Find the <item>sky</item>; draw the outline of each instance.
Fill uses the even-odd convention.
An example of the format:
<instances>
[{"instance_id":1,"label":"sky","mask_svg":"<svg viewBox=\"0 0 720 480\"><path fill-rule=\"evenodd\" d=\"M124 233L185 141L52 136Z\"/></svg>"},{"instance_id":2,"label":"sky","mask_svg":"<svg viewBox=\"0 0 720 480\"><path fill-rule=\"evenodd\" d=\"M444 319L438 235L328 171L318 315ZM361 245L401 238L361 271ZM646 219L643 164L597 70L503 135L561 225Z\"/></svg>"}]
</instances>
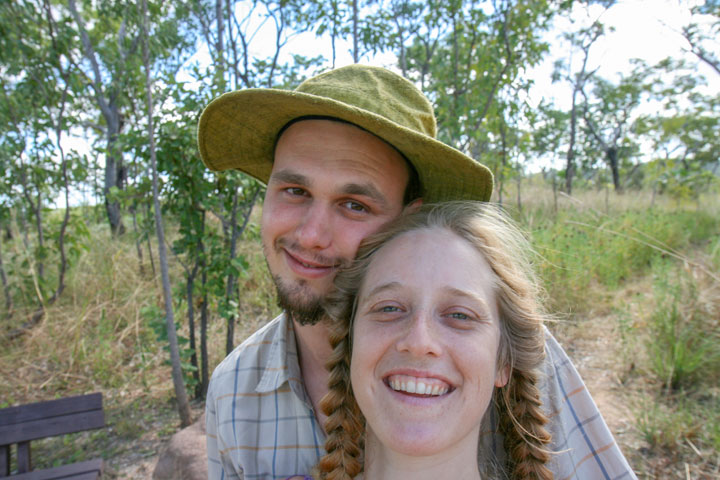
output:
<instances>
[{"instance_id":1,"label":"sky","mask_svg":"<svg viewBox=\"0 0 720 480\"><path fill-rule=\"evenodd\" d=\"M697 58L689 51L689 47L681 33L682 27L691 22L690 7L702 2L671 0L622 0L608 10L598 6L590 9L575 7L571 18L576 22L575 26L568 20L563 18L556 20L556 25L549 37L552 47L547 59L529 73L537 85L531 95L536 103L542 97L555 98L557 107L569 108L571 99L566 86L552 85L550 80L554 59L563 56L562 51L569 51L566 43L556 38L564 31L572 31L579 25L587 25L597 18L606 25L606 34L593 45L590 51L588 70L598 69L596 74L606 79L617 82L622 74L627 74L632 70L631 59L642 58L648 65L652 65L667 57L684 58L696 64ZM708 65L700 64L697 70L708 79L708 89L717 93L720 89L720 77ZM576 63L582 59L574 58Z\"/></svg>"}]
</instances>

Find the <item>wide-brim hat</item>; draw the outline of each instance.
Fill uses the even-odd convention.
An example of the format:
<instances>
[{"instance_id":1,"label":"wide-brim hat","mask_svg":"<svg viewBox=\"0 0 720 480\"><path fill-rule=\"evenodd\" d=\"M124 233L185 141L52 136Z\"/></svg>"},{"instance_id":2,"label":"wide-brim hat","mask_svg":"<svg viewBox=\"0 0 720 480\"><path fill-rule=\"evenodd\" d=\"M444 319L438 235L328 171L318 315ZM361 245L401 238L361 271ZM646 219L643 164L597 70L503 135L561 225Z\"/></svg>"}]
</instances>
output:
<instances>
[{"instance_id":1,"label":"wide-brim hat","mask_svg":"<svg viewBox=\"0 0 720 480\"><path fill-rule=\"evenodd\" d=\"M305 116L333 117L352 123L370 132L396 148L413 164L419 176L425 203L452 200L489 200L493 189L493 176L488 168L456 149L436 140L437 128L432 105L422 93L408 80L384 68L361 65L351 65L322 73L305 81L293 91L274 89L245 89L224 94L209 103L201 115L198 128L198 144L201 157L207 167L216 171L238 169L267 184L271 172L275 145L279 131L290 121Z\"/></svg>"}]
</instances>

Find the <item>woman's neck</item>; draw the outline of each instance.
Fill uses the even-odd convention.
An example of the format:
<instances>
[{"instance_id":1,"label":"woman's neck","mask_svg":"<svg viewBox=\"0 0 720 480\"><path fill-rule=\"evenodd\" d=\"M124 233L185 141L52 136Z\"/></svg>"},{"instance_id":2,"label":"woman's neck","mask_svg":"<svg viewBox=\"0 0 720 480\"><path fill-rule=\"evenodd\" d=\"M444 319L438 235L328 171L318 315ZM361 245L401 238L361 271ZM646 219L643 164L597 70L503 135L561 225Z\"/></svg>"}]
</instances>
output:
<instances>
[{"instance_id":1,"label":"woman's neck","mask_svg":"<svg viewBox=\"0 0 720 480\"><path fill-rule=\"evenodd\" d=\"M458 444L452 448L432 455L422 456L406 455L392 450L381 444L371 431L368 431L365 448L365 459L363 480L390 480L394 479L435 480L447 478L455 480L481 480L477 462L478 434Z\"/></svg>"}]
</instances>

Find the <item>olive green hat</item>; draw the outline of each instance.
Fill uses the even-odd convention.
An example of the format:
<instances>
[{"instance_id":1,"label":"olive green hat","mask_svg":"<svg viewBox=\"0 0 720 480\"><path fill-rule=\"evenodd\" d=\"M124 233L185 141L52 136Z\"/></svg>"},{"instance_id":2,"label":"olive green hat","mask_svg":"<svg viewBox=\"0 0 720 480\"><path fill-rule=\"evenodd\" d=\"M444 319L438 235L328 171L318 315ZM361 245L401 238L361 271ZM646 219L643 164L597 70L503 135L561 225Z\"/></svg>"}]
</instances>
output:
<instances>
[{"instance_id":1,"label":"olive green hat","mask_svg":"<svg viewBox=\"0 0 720 480\"><path fill-rule=\"evenodd\" d=\"M201 157L206 166L215 171L238 169L267 184L271 171L275 144L279 131L291 120L306 116L334 117L354 124L370 132L395 147L412 163L419 175L425 203L452 200L489 200L493 189L493 176L489 169L461 152L436 140L436 122L432 106L426 97L408 80L384 68L359 65L352 65L325 72L305 81L293 91L274 89L245 89L224 94L209 103L200 117L198 131L198 144Z\"/></svg>"}]
</instances>

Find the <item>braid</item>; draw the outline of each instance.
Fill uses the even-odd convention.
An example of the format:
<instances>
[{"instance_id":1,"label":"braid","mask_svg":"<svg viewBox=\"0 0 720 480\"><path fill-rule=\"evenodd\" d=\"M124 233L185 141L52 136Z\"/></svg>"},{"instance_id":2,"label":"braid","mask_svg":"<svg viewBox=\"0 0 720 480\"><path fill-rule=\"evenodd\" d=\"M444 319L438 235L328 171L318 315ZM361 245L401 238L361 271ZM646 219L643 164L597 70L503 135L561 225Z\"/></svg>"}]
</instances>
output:
<instances>
[{"instance_id":1,"label":"braid","mask_svg":"<svg viewBox=\"0 0 720 480\"><path fill-rule=\"evenodd\" d=\"M323 413L328 416L324 426L327 434L325 445L326 454L321 458L316 468L316 478L323 480L351 480L363 470L364 436L365 426L364 418L355 400L350 381L351 333L350 313L341 320L333 322L329 328L330 343L333 351L326 365L329 372L328 391L319 404ZM343 303L340 310L348 310L353 308L347 303ZM343 291L336 294L342 295Z\"/></svg>"},{"instance_id":2,"label":"braid","mask_svg":"<svg viewBox=\"0 0 720 480\"><path fill-rule=\"evenodd\" d=\"M508 461L512 480L549 480L554 477L546 465L550 458L550 454L547 447L552 438L544 426L549 421L541 409L540 392L536 385L537 377L534 373L525 373L513 369L512 377L506 386L502 388L498 401L502 412L500 426L505 438L505 449L508 454Z\"/></svg>"}]
</instances>

